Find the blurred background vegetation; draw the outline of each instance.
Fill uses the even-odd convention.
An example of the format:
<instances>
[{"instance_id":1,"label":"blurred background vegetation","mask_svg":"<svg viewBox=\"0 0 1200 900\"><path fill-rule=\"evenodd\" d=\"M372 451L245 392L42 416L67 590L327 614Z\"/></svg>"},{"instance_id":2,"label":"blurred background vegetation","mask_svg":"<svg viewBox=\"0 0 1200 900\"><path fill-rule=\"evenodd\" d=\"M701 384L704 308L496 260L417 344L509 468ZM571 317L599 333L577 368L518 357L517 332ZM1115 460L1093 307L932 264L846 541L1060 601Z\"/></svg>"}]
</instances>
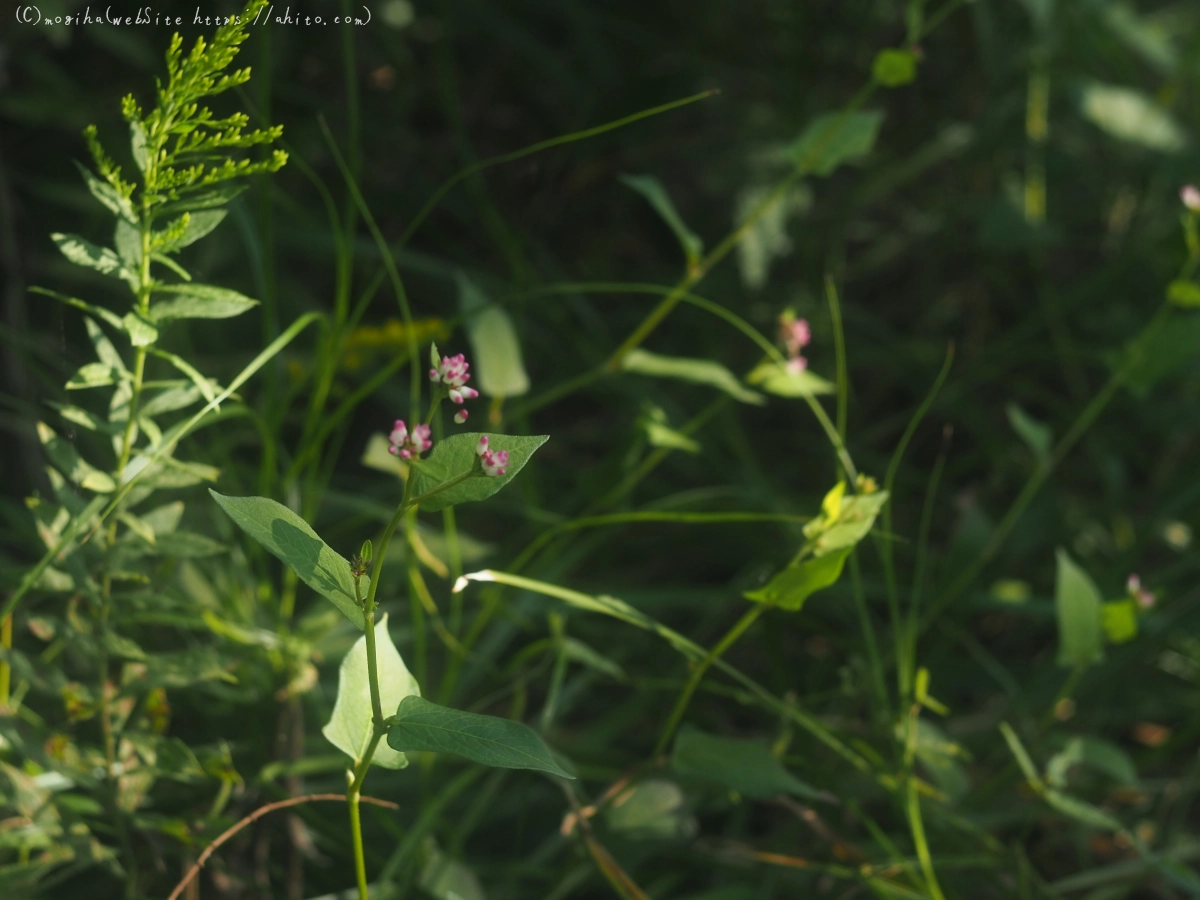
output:
<instances>
[{"instance_id":1,"label":"blurred background vegetation","mask_svg":"<svg viewBox=\"0 0 1200 900\"><path fill-rule=\"evenodd\" d=\"M926 813L926 831L947 897L1200 897L1187 861L1199 858L1200 590L1193 532L1200 527L1200 315L1182 311L1154 335L1107 404L999 543L996 529L1018 493L1122 362L1186 258L1179 187L1200 178L1200 6L1192 2L978 0L924 8L926 21L947 13L921 41L916 81L869 97L883 121L871 153L828 176L803 179L694 290L772 335L785 307L812 322L809 368L834 380L835 338L825 279L839 290L848 360L848 447L860 469L882 480L895 447L953 347L953 365L897 472L890 533L905 604L919 591L933 610L917 652L948 715L923 747L922 766L944 794ZM545 528L590 511L735 509L813 515L837 475L826 438L802 403L716 404L704 387L622 374L556 399L544 393L603 362L658 301L655 295L547 286L623 282L672 286L682 274L677 237L621 175L657 177L686 223L711 249L790 167L786 149L816 116L843 108L861 88L880 48L906 45L911 4L893 0L608 3L385 0L364 27L256 26L238 61L255 75L232 103L283 127L290 165L255 184L189 263L198 280L238 289L263 303L237 322L203 322L172 334L172 348L224 382L302 312L326 312L375 285L381 255L349 196L322 128L327 125L385 237L394 243L445 179L474 162L710 89L709 99L483 171L451 189L397 257L416 318L446 352L471 351L458 317L464 277L514 317L532 389L476 411L507 430L552 436L521 481L491 503L459 512L467 568L504 567ZM148 97L171 31L159 26L19 26L6 17L0 37L0 266L3 270L2 561L6 588L41 554L23 498L48 487L34 424L90 352L80 317L27 287L104 294L59 255L47 234L66 229L103 241L109 220L77 176L91 121L124 164L120 96ZM861 864L917 871L907 822L886 791L809 737L752 707L713 674L687 717L711 733L776 740L794 773L838 802L764 803L712 790L644 797L641 812L597 818L597 836L641 889L654 898L927 896L916 877L893 890L861 876ZM188 456L222 468L217 488L301 505L324 537L348 551L378 526L382 474L360 462L371 437L407 412L407 366L399 366L317 442L318 465L297 470L289 453L306 433L313 360L338 352L329 405L349 399L407 346L395 300L385 284L339 351L306 334L242 392L259 416L191 437ZM406 773L374 773L368 792L401 802L401 813L370 817L373 861L415 879L435 840L474 871L492 898L616 896L585 848L557 832L568 805L547 781L500 774L461 783L461 771L422 765ZM741 592L760 584L795 552L798 524L632 525L583 531L528 572L534 577L624 599L709 647L742 609ZM858 584L886 671L897 665L879 554L864 546L859 565L795 616L771 612L728 658L868 755L891 757L898 706L890 673L882 703L854 594ZM565 627L620 669L573 664L561 685L549 734L578 767L590 799L648 756L686 671L664 644L619 622L574 615ZM288 673L243 661L237 689L218 683L173 695L172 732L195 745L224 741L238 777L231 802L240 815L290 790L341 790L338 764L263 775L282 758L330 758L318 730L331 707L342 643L331 642L315 688L277 702ZM203 896L316 896L349 884L342 811L333 807L260 827L225 849ZM512 591L454 689L460 706L541 715L551 673L531 644L551 633L546 602ZM1077 678L1056 664L1055 548L1065 548L1111 600L1135 571L1158 598L1136 635ZM1128 840L1051 809L1028 789L997 725L1012 721L1040 766L1079 736L1111 764L1077 767L1069 784L1160 856L1150 865ZM645 342L656 353L716 360L742 374L762 355L720 320L685 304ZM145 818L147 868L168 891L187 852L165 824L209 804L215 781L160 798L163 822ZM627 491L620 487L647 457L647 409L679 429L699 414L698 453L675 452ZM393 627L402 654L441 676L450 657L436 639ZM120 884L77 877L44 896L120 896ZM197 530L234 542L229 526L196 496ZM250 551L260 599L279 575ZM88 4L42 0L42 16L80 14ZM960 591L947 590L985 552L987 564ZM345 14L349 5L318 0L304 14ZM438 604L449 604L449 579L429 576ZM17 646L41 648L19 617ZM303 739L281 752L281 735L297 726ZM423 891L451 896L428 876Z\"/></svg>"}]
</instances>

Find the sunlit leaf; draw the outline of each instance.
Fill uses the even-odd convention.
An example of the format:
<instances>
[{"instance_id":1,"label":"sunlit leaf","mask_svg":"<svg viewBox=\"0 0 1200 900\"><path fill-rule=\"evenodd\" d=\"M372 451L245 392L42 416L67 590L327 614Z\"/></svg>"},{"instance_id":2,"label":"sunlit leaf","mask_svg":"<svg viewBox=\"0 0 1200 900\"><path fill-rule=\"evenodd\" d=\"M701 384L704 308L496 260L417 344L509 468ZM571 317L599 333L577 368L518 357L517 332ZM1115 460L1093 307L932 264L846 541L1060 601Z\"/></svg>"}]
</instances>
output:
<instances>
[{"instance_id":1,"label":"sunlit leaf","mask_svg":"<svg viewBox=\"0 0 1200 900\"><path fill-rule=\"evenodd\" d=\"M818 591L834 584L840 576L846 560L853 548L845 548L837 551L803 561L785 568L776 575L762 588L742 594L746 599L789 611L799 611L809 596Z\"/></svg>"},{"instance_id":2,"label":"sunlit leaf","mask_svg":"<svg viewBox=\"0 0 1200 900\"><path fill-rule=\"evenodd\" d=\"M1093 82L1084 87L1081 97L1081 106L1083 115L1111 136L1155 150L1166 152L1177 152L1186 145L1185 133L1168 112L1141 92L1129 88Z\"/></svg>"},{"instance_id":3,"label":"sunlit leaf","mask_svg":"<svg viewBox=\"0 0 1200 900\"><path fill-rule=\"evenodd\" d=\"M1084 667L1103 659L1103 632L1100 594L1087 574L1073 562L1065 551L1057 550L1057 572L1055 600L1059 627L1059 664L1068 667Z\"/></svg>"},{"instance_id":4,"label":"sunlit leaf","mask_svg":"<svg viewBox=\"0 0 1200 900\"><path fill-rule=\"evenodd\" d=\"M723 391L741 402L760 405L766 401L761 395L744 387L728 368L712 360L661 356L637 347L622 358L622 370L645 375L683 380L707 385Z\"/></svg>"},{"instance_id":5,"label":"sunlit leaf","mask_svg":"<svg viewBox=\"0 0 1200 900\"><path fill-rule=\"evenodd\" d=\"M473 350L472 371L477 377L478 388L483 394L499 397L517 396L528 392L530 384L523 362L519 338L511 318L505 309L489 302L477 286L466 276L459 274L458 279L460 303L465 316L465 327Z\"/></svg>"},{"instance_id":6,"label":"sunlit leaf","mask_svg":"<svg viewBox=\"0 0 1200 900\"><path fill-rule=\"evenodd\" d=\"M793 372L784 365L768 359L754 368L747 377L747 382L760 387L764 391L779 396L793 398L834 393L835 385L806 369L799 372Z\"/></svg>"},{"instance_id":7,"label":"sunlit leaf","mask_svg":"<svg viewBox=\"0 0 1200 900\"><path fill-rule=\"evenodd\" d=\"M338 692L331 718L321 732L328 740L357 762L362 759L373 735L373 714L369 679L366 637L365 633L353 646L342 661L339 672ZM386 718L405 697L419 696L420 689L415 679L408 671L388 632L388 616L384 614L374 628L379 689L383 713ZM373 763L386 768L399 769L408 765L405 755L380 740L373 758Z\"/></svg>"},{"instance_id":8,"label":"sunlit leaf","mask_svg":"<svg viewBox=\"0 0 1200 900\"><path fill-rule=\"evenodd\" d=\"M421 510L436 511L452 505L483 500L493 495L511 481L523 468L538 448L548 440L548 436L530 436L489 434L489 448L495 451L505 451L509 454L505 474L501 476L474 475L430 497L420 504ZM476 449L481 433L460 433L436 442L432 451L416 471L414 485L414 497L427 494L440 486L474 470L476 464Z\"/></svg>"}]
</instances>

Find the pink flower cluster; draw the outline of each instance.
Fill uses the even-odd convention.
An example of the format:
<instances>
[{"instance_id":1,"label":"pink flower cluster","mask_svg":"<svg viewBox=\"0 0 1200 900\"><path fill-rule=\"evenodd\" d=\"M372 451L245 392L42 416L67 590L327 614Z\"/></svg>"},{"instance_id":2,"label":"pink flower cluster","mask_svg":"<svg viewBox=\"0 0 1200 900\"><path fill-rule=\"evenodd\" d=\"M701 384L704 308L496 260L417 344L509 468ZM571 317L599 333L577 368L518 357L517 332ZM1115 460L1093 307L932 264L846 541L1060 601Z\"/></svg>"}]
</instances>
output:
<instances>
[{"instance_id":1,"label":"pink flower cluster","mask_svg":"<svg viewBox=\"0 0 1200 900\"><path fill-rule=\"evenodd\" d=\"M480 458L484 473L488 476L501 476L505 474L509 455L507 451L489 449L489 439L487 435L481 435L476 448L476 454Z\"/></svg>"},{"instance_id":2,"label":"pink flower cluster","mask_svg":"<svg viewBox=\"0 0 1200 900\"><path fill-rule=\"evenodd\" d=\"M390 444L389 452L406 460L413 458L430 449L432 445L430 425L425 424L415 425L410 434L404 420L396 420L392 431L388 439Z\"/></svg>"},{"instance_id":3,"label":"pink flower cluster","mask_svg":"<svg viewBox=\"0 0 1200 900\"><path fill-rule=\"evenodd\" d=\"M780 335L788 352L789 358L786 369L793 374L798 374L806 369L807 361L801 354L801 350L811 341L811 332L809 324L806 319L797 319L789 312L780 317Z\"/></svg>"},{"instance_id":4,"label":"pink flower cluster","mask_svg":"<svg viewBox=\"0 0 1200 900\"><path fill-rule=\"evenodd\" d=\"M1147 610L1153 607L1156 601L1156 597L1154 593L1142 587L1138 574L1131 574L1128 578L1126 584L1127 591L1130 597L1135 600L1140 608Z\"/></svg>"},{"instance_id":5,"label":"pink flower cluster","mask_svg":"<svg viewBox=\"0 0 1200 900\"><path fill-rule=\"evenodd\" d=\"M445 384L449 398L456 404L461 405L468 399L473 399L479 396L478 391L465 385L470 376L469 367L464 355L460 353L453 357L443 356L441 363L436 367L429 370L431 382ZM469 416L465 409L455 414L455 421L460 424L464 423Z\"/></svg>"}]
</instances>

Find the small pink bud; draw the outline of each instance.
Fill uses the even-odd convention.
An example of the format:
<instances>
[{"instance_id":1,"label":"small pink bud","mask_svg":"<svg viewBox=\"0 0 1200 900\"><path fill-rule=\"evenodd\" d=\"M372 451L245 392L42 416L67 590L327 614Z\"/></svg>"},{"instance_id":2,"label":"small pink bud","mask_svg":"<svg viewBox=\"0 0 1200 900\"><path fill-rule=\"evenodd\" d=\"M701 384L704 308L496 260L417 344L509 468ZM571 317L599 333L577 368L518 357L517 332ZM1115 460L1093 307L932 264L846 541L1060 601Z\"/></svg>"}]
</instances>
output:
<instances>
[{"instance_id":1,"label":"small pink bud","mask_svg":"<svg viewBox=\"0 0 1200 900\"><path fill-rule=\"evenodd\" d=\"M1128 578L1126 584L1127 591L1131 598L1135 600L1140 608L1147 610L1153 607L1156 601L1156 595L1152 592L1142 587L1139 576L1135 574L1131 574Z\"/></svg>"},{"instance_id":2,"label":"small pink bud","mask_svg":"<svg viewBox=\"0 0 1200 900\"><path fill-rule=\"evenodd\" d=\"M461 409L454 415L454 421L458 424L463 424L467 421L469 414L466 409Z\"/></svg>"},{"instance_id":3,"label":"small pink bud","mask_svg":"<svg viewBox=\"0 0 1200 900\"><path fill-rule=\"evenodd\" d=\"M1194 185L1189 184L1183 187L1180 192L1180 198L1186 208L1193 212L1200 212L1200 190Z\"/></svg>"},{"instance_id":4,"label":"small pink bud","mask_svg":"<svg viewBox=\"0 0 1200 900\"><path fill-rule=\"evenodd\" d=\"M786 362L786 369L790 374L797 375L803 372L807 367L807 360L802 356L796 356Z\"/></svg>"},{"instance_id":5,"label":"small pink bud","mask_svg":"<svg viewBox=\"0 0 1200 900\"><path fill-rule=\"evenodd\" d=\"M484 452L481 458L482 466L486 475L491 476L503 476L506 472L506 468L508 461L508 451L489 451Z\"/></svg>"},{"instance_id":6,"label":"small pink bud","mask_svg":"<svg viewBox=\"0 0 1200 900\"><path fill-rule=\"evenodd\" d=\"M392 431L388 439L390 444L389 449L390 453L406 460L417 457L423 452L429 450L432 445L430 426L423 424L414 426L410 434L404 420L396 420Z\"/></svg>"},{"instance_id":7,"label":"small pink bud","mask_svg":"<svg viewBox=\"0 0 1200 900\"><path fill-rule=\"evenodd\" d=\"M477 444L476 450L476 454L481 457L488 452L489 440L488 435L481 435Z\"/></svg>"}]
</instances>

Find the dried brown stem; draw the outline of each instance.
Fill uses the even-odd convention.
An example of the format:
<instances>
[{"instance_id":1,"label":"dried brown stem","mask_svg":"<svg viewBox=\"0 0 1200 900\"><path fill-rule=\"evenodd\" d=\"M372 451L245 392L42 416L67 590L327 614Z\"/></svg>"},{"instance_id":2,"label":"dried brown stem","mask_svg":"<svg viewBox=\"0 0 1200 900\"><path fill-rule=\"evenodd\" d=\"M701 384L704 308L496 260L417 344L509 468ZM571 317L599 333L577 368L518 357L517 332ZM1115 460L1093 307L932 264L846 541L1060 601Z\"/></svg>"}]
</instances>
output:
<instances>
[{"instance_id":1,"label":"dried brown stem","mask_svg":"<svg viewBox=\"0 0 1200 900\"><path fill-rule=\"evenodd\" d=\"M209 857L222 845L242 829L270 812L308 802L319 801L332 801L345 802L346 796L342 794L324 793L290 798L268 804L257 809L233 825L213 841L201 854L195 863L169 896L168 900L177 900L185 888L197 875ZM398 804L375 798L363 796L359 801L377 805L392 809L399 809Z\"/></svg>"}]
</instances>

